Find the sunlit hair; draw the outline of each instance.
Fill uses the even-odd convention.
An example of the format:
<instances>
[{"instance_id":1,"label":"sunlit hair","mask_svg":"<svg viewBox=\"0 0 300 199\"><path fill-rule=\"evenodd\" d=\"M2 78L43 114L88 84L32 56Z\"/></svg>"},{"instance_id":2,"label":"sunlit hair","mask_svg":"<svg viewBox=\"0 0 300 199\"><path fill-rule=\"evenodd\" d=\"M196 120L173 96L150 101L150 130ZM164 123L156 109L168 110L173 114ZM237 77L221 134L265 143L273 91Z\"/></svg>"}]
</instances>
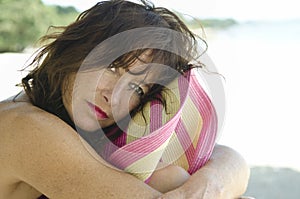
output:
<instances>
[{"instance_id":1,"label":"sunlit hair","mask_svg":"<svg viewBox=\"0 0 300 199\"><path fill-rule=\"evenodd\" d=\"M189 63L192 59L197 57L197 44L195 36L182 21L172 12L166 8L156 7L150 2L141 0L140 4L122 0L112 0L110 1L102 1L79 15L75 22L65 27L51 27L55 30L43 37L41 41L46 43L39 51L33 61L29 66L34 66L33 70L29 72L27 76L22 79L22 84L32 104L59 116L63 109L62 96L64 81L68 79L69 75L78 71L83 61L90 52L100 43L116 34L129 30L137 28L150 27L162 27L177 31L185 36L185 39L173 47L184 49L187 56L183 57L163 50L155 49L151 49L151 57L153 62L157 62L166 65L175 69L181 73L187 69ZM132 63L144 52L149 49L141 49L132 51L121 56L114 61L111 66L116 67L127 67ZM134 112L138 111L146 101L156 98L158 93L162 90L162 86L158 85L154 85L149 92L142 100L141 105L134 110ZM173 77L164 77L167 81L171 81Z\"/></svg>"}]
</instances>

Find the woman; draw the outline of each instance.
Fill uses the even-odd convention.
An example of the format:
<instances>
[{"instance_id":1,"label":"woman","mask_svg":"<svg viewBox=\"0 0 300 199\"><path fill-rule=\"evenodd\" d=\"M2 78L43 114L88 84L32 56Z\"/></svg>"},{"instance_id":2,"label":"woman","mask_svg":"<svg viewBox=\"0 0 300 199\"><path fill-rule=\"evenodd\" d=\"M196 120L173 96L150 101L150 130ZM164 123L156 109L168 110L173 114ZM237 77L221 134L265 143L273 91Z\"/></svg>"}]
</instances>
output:
<instances>
[{"instance_id":1,"label":"woman","mask_svg":"<svg viewBox=\"0 0 300 199\"><path fill-rule=\"evenodd\" d=\"M81 14L76 21L68 26L60 33L53 33L43 38L48 43L39 51L31 65L35 68L21 81L25 91L2 102L0 106L0 124L1 134L0 198L92 198L236 198L246 190L249 171L243 159L235 151L223 146L216 146L208 163L190 176L182 167L174 165L164 165L162 169L151 172L151 176L145 183L132 175L119 169L105 158L105 144L112 142L120 137L120 131L129 125L130 119L139 113L148 102L155 100L167 106L167 101L160 95L173 80L189 72L195 66L189 63L197 58L197 48L195 36L176 15L164 8L155 8L148 3L137 4L121 0L103 1ZM171 181L164 181L167 176L173 177ZM98 136L95 140L93 132ZM117 131L113 130L118 126Z\"/></svg>"}]
</instances>

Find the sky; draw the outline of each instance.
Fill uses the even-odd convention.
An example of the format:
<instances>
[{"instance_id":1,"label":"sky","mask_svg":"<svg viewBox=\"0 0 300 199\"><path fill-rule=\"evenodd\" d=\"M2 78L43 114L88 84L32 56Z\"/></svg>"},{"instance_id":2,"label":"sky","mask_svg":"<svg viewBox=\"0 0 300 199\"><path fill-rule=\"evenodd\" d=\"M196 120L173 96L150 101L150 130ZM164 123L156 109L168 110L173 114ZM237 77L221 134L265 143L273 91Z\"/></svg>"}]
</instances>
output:
<instances>
[{"instance_id":1,"label":"sky","mask_svg":"<svg viewBox=\"0 0 300 199\"><path fill-rule=\"evenodd\" d=\"M186 0L182 1L166 0L151 0L157 6L164 6L168 8L176 10L196 17L209 18L232 18L238 21L265 20L277 20L296 19L300 19L300 16L298 0L204 0ZM95 0L70 0L66 1L56 0L41 0L47 4L55 4L65 6L73 6L80 11L87 9L99 1Z\"/></svg>"}]
</instances>

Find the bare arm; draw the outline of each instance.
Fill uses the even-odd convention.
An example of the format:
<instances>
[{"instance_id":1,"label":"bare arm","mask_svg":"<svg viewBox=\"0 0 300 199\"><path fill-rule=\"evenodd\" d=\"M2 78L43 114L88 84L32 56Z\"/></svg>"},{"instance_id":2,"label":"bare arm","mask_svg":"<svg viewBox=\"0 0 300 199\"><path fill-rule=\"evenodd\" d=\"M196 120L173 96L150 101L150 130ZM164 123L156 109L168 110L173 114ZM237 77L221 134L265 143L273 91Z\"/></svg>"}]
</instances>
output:
<instances>
[{"instance_id":1,"label":"bare arm","mask_svg":"<svg viewBox=\"0 0 300 199\"><path fill-rule=\"evenodd\" d=\"M47 115L39 114L38 117L27 115L15 119L14 126L14 131L6 138L8 143L9 153L14 155L9 156L9 163L11 166L11 173L20 180L32 186L42 193L52 199L87 198L155 198L161 195L159 192L153 189L141 181L130 175L110 168L102 164L90 155L82 144L77 134L67 125L55 118L48 117Z\"/></svg>"},{"instance_id":2,"label":"bare arm","mask_svg":"<svg viewBox=\"0 0 300 199\"><path fill-rule=\"evenodd\" d=\"M219 199L230 199L237 198L244 193L247 187L250 171L244 159L235 151L225 146L217 145L214 150L211 158L206 165L199 170L188 179L185 184L178 188L174 190L163 195L162 198L175 198L182 199L186 198L193 199L191 198L212 199L210 198Z\"/></svg>"}]
</instances>

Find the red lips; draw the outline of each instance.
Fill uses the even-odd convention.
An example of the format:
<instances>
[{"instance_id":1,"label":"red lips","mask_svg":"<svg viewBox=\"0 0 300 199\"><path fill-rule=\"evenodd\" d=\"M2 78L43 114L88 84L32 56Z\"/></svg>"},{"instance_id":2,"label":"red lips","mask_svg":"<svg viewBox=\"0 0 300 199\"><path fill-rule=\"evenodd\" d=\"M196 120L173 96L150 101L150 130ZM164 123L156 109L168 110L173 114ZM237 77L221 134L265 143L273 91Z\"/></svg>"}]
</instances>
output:
<instances>
[{"instance_id":1,"label":"red lips","mask_svg":"<svg viewBox=\"0 0 300 199\"><path fill-rule=\"evenodd\" d=\"M89 102L88 101L88 105L96 115L97 118L101 120L106 119L108 118L107 114L100 108L97 106Z\"/></svg>"}]
</instances>

